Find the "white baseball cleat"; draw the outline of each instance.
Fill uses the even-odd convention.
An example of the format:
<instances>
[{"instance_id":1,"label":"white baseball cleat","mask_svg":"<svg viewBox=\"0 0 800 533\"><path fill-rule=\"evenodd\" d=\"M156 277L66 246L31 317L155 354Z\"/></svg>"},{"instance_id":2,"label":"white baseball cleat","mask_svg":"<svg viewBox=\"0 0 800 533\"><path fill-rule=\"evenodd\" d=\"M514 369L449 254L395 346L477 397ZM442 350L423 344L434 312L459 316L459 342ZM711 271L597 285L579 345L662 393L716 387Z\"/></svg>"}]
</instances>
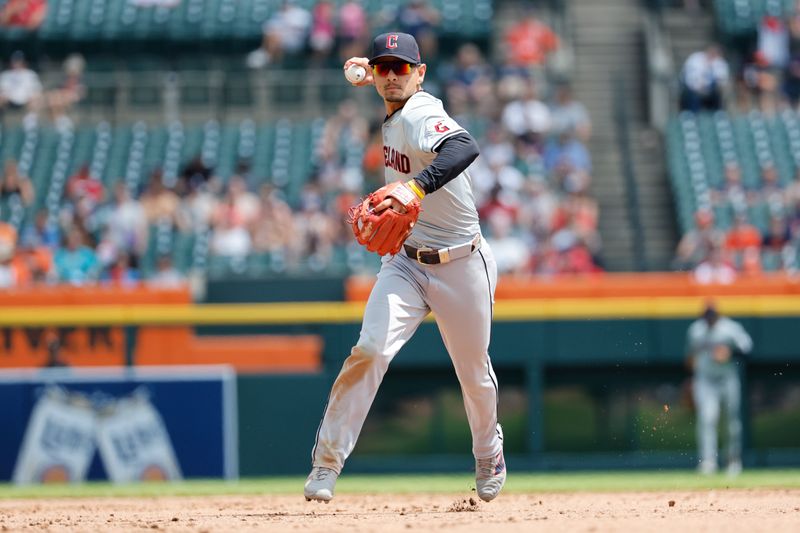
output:
<instances>
[{"instance_id":1,"label":"white baseball cleat","mask_svg":"<svg viewBox=\"0 0 800 533\"><path fill-rule=\"evenodd\" d=\"M702 475L712 475L717 473L718 467L716 461L710 460L703 460L698 464L697 471Z\"/></svg>"},{"instance_id":2,"label":"white baseball cleat","mask_svg":"<svg viewBox=\"0 0 800 533\"><path fill-rule=\"evenodd\" d=\"M476 485L478 496L487 503L497 497L505 483L507 472L503 451L492 457L481 459L476 459Z\"/></svg>"},{"instance_id":3,"label":"white baseball cleat","mask_svg":"<svg viewBox=\"0 0 800 533\"><path fill-rule=\"evenodd\" d=\"M313 467L306 481L304 488L304 494L307 501L315 500L327 503L333 498L335 485L338 475L334 470L324 467Z\"/></svg>"},{"instance_id":4,"label":"white baseball cleat","mask_svg":"<svg viewBox=\"0 0 800 533\"><path fill-rule=\"evenodd\" d=\"M736 477L742 473L742 464L740 460L732 460L727 464L726 474L730 477Z\"/></svg>"}]
</instances>

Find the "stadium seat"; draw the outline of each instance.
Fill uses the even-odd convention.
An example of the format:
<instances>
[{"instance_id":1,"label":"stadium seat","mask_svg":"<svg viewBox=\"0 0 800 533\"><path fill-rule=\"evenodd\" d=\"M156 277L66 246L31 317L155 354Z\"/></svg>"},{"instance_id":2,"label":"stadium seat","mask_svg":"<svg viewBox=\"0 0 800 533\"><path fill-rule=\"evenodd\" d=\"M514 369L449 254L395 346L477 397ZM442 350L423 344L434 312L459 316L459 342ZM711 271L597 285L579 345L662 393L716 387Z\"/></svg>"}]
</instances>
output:
<instances>
[{"instance_id":1,"label":"stadium seat","mask_svg":"<svg viewBox=\"0 0 800 533\"><path fill-rule=\"evenodd\" d=\"M252 161L251 172L255 179L262 183L271 183L272 179L271 166L275 151L275 129L274 124L270 123L261 124L257 132L256 149ZM236 157L238 160L238 153Z\"/></svg>"},{"instance_id":2,"label":"stadium seat","mask_svg":"<svg viewBox=\"0 0 800 533\"><path fill-rule=\"evenodd\" d=\"M761 19L767 14L771 14L779 16L785 16L791 13L794 5L794 0L714 0L714 9L718 27L724 38L732 38L745 37L754 34Z\"/></svg>"}]
</instances>

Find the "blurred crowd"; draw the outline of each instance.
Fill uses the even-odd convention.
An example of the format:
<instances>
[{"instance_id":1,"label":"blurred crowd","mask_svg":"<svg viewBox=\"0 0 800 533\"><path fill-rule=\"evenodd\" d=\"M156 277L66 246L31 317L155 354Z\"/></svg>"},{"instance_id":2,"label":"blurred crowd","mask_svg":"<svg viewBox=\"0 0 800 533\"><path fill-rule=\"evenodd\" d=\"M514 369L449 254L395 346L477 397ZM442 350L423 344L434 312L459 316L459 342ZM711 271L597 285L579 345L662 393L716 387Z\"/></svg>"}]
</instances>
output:
<instances>
[{"instance_id":1,"label":"blurred crowd","mask_svg":"<svg viewBox=\"0 0 800 533\"><path fill-rule=\"evenodd\" d=\"M726 169L726 184L719 190L714 190L711 196L712 207L703 207L695 213L694 227L684 235L678 245L674 265L676 269L693 271L697 281L705 283L730 283L739 277L759 275L765 271L783 270L793 274L798 271L797 259L800 248L800 172L788 187L779 187L774 167L766 167L763 175L764 185L758 190L746 190L742 185L738 167L729 165ZM768 205L773 212L765 229L761 229L752 223L748 215L754 205ZM729 209L733 214L733 222L727 230L721 229L715 222L714 208Z\"/></svg>"},{"instance_id":2,"label":"blurred crowd","mask_svg":"<svg viewBox=\"0 0 800 533\"><path fill-rule=\"evenodd\" d=\"M60 129L71 126L74 122L70 115L75 105L85 97L86 89L83 79L85 60L80 54L70 54L63 62L63 73L59 81L52 87L44 87L38 73L29 66L23 51L15 51L10 56L6 68L0 72L0 113L4 114L10 111L17 111L24 115L23 121L29 125L35 124L41 119L47 119Z\"/></svg>"},{"instance_id":3,"label":"blurred crowd","mask_svg":"<svg viewBox=\"0 0 800 533\"><path fill-rule=\"evenodd\" d=\"M331 0L320 0L309 10L289 0L284 0L280 8L263 25L262 45L247 56L247 64L252 68L262 68L272 64L286 64L299 57L304 65L309 57L314 65L328 64L337 66L350 57L364 55L371 42L372 36L390 28L412 34L418 40L422 57L435 57L438 52L438 34L441 17L438 11L425 0L408 0L400 5L389 4L371 16L360 0L347 0L337 7Z\"/></svg>"},{"instance_id":4,"label":"blurred crowd","mask_svg":"<svg viewBox=\"0 0 800 533\"><path fill-rule=\"evenodd\" d=\"M722 185L711 192L709 205L702 205L695 214L694 227L683 236L677 248L674 264L676 269L693 271L698 281L730 283L738 277L776 270L797 271L797 254L800 247L800 171L788 186L781 182L773 160L760 160L758 186L744 186L741 167L729 160L723 168ZM789 14L785 14L783 2L766 2L764 15L753 38L735 42L724 48L715 43L690 55L683 65L680 78L680 110L689 112L716 111L729 109L744 113L756 111L769 118L783 111L800 111L800 1ZM767 212L768 223L763 227L752 224L759 209ZM717 218L721 212L731 213L732 222L726 229Z\"/></svg>"},{"instance_id":5,"label":"blurred crowd","mask_svg":"<svg viewBox=\"0 0 800 533\"><path fill-rule=\"evenodd\" d=\"M329 2L318 2L311 13L288 1L266 25L260 61L269 64L291 53L338 54L338 59L364 54L372 32L395 17L406 31L415 34L431 68L424 87L444 100L449 112L480 141L481 155L470 170L485 235L493 247L501 273L522 275L596 272L602 268L597 201L590 195L591 159L585 143L591 137L591 121L584 106L574 99L570 86L550 79L547 60L560 46L557 35L528 11L500 36L499 61L488 61L485 49L467 42L451 55L440 53L437 33L439 14L424 0L410 0L396 12L383 14L380 20L368 21L360 1L345 2L337 12ZM184 167L177 181L164 180L161 169L153 168L141 191L122 180L111 181L110 191L85 163L67 181L59 213L39 210L19 227L4 223L0 235L0 287L38 281L73 283L179 283L188 269L175 267L173 250L163 246L153 253L154 232L191 236L207 229L209 255L237 262L264 253L284 271L302 265L321 272L338 253L355 247L345 212L360 196L382 185L384 177L381 134L382 106L366 111L347 99L334 116L328 117L314 150L312 175L302 177L303 189L291 197L269 176L252 176L250 161L241 160L233 176L224 181L198 155ZM18 84L9 82L7 93L0 75L0 91L5 106L29 106L38 113L46 101L56 117L58 96L47 94L20 54L13 56L9 71L27 80L28 98L11 97ZM13 160L7 160L0 181L0 221L14 205L31 211L38 193ZM79 99L80 74L71 85Z\"/></svg>"},{"instance_id":6,"label":"blurred crowd","mask_svg":"<svg viewBox=\"0 0 800 533\"><path fill-rule=\"evenodd\" d=\"M765 5L765 13L751 38L738 39L723 49L719 44L714 43L691 54L684 62L680 77L681 92L680 109L691 111L713 111L729 107L745 112L756 108L769 115L787 107L797 110L800 103L800 1L796 2L792 10L787 14L782 1L767 1Z\"/></svg>"},{"instance_id":7,"label":"blurred crowd","mask_svg":"<svg viewBox=\"0 0 800 533\"><path fill-rule=\"evenodd\" d=\"M286 56L310 50L317 58L333 56L337 62L366 53L371 36L384 30L391 21L399 22L391 26L414 35L419 43L423 60L430 66L424 88L444 100L447 111L478 139L482 154L470 169L484 233L493 247L502 274L550 274L595 272L602 269L601 246L597 228L598 204L591 194L591 159L585 142L591 137L591 121L585 107L574 99L570 85L555 81L548 71L548 62L559 46L558 36L529 9L521 10L520 15L498 38L498 49L490 60L485 49L474 43L464 43L449 56L439 51L439 13L425 0L410 0L396 9L382 10L374 20L369 20L359 2L346 2L335 17L327 2L319 2L311 13L289 2L264 27L264 44L248 58L251 66L263 66ZM380 185L384 179L381 130L384 109L379 106L364 119L351 104L344 104L338 116L329 121L329 132L319 153L319 173L314 180L325 198L337 200L324 210L338 217L349 200ZM348 145L365 145L362 171L346 165Z\"/></svg>"}]
</instances>

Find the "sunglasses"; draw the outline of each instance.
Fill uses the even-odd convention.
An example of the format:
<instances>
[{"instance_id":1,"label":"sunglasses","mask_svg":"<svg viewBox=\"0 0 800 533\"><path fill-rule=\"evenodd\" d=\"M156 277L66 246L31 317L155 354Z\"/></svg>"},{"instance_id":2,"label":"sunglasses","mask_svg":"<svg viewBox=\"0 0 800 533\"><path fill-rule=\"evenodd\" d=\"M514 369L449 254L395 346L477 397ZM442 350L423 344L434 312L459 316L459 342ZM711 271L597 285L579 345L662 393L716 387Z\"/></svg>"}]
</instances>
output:
<instances>
[{"instance_id":1,"label":"sunglasses","mask_svg":"<svg viewBox=\"0 0 800 533\"><path fill-rule=\"evenodd\" d=\"M391 70L392 71L399 76L407 75L411 73L413 67L418 66L416 65L402 61L391 61L389 62L376 63L372 65L373 73L382 76L387 76Z\"/></svg>"}]
</instances>

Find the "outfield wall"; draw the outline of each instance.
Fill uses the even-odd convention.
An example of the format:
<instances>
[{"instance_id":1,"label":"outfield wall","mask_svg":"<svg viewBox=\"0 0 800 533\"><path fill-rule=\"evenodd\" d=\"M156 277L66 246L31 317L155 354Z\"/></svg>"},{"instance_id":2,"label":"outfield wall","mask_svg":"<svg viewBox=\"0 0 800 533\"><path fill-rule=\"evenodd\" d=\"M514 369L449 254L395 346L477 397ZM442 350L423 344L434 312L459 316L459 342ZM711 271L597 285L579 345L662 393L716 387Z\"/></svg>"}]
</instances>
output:
<instances>
[{"instance_id":1,"label":"outfield wall","mask_svg":"<svg viewBox=\"0 0 800 533\"><path fill-rule=\"evenodd\" d=\"M692 285L673 276L626 276L529 285L505 282L499 286L490 352L501 384L500 416L505 428L509 460L519 468L690 467L694 464L693 414L686 387L687 373L683 365L685 331L708 297L718 293L721 311L739 319L754 338L755 350L741 366L747 389L745 404L747 465L800 465L800 350L797 331L800 324L800 297L795 282L772 277L719 288ZM152 294L141 302L127 292L72 291L69 299L48 300L48 289L34 298L0 294L0 331L29 343L47 334L86 335L85 342L73 344L69 365L86 365L98 360L90 342L92 331L112 330L116 357L126 364L229 364L237 370L239 467L241 476L305 472L328 390L359 331L366 285L363 280L340 286L346 301L340 300L333 281L325 281L328 301L288 301L293 289L302 284L301 300L314 294L313 281L285 280L280 285L237 282L237 291L226 292L234 283L208 289L214 300L192 305L186 292L165 303ZM469 434L449 359L432 318L424 322L411 342L397 356L385 380L348 469L354 471L471 469ZM12 364L16 350L0 350L0 363ZM36 345L36 365L46 364L43 342Z\"/></svg>"}]
</instances>

